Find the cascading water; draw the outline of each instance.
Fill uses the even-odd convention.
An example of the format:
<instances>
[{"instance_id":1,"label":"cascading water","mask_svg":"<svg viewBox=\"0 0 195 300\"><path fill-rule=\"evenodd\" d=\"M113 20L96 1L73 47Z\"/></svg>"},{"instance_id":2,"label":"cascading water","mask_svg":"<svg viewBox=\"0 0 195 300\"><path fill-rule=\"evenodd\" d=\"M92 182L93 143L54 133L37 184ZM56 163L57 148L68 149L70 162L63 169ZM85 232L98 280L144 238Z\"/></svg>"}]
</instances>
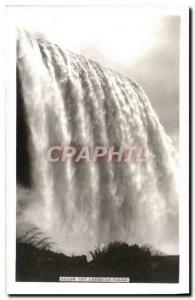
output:
<instances>
[{"instance_id":1,"label":"cascading water","mask_svg":"<svg viewBox=\"0 0 195 300\"><path fill-rule=\"evenodd\" d=\"M18 119L23 116L23 122L18 121L20 133L27 142L27 150L20 149L25 143L18 145L17 153L20 157L18 167L26 173L18 176L17 205L17 234L20 235L30 228L35 226L52 238L58 248L66 254L85 254L97 245L106 244L113 241L122 241L141 244L148 243L160 250L170 253L178 253L178 208L177 175L177 156L170 140L165 133L147 97L139 86L127 78L86 58L67 51L62 51L58 46L41 39L36 39L21 29L18 33L17 49L18 97ZM84 163L77 163L72 160L52 164L47 161L46 154L49 147L56 145L72 145L103 145L107 146L114 145L140 145L146 147L146 161L142 163L112 162L103 161Z\"/></svg>"}]
</instances>

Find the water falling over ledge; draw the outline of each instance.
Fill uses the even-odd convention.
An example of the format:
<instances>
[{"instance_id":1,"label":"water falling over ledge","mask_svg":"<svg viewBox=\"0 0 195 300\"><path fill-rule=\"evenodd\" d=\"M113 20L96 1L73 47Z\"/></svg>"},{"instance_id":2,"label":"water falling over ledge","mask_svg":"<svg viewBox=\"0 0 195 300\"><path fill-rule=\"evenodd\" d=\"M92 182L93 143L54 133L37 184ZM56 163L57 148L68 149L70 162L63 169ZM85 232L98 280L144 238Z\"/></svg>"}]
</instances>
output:
<instances>
[{"instance_id":1,"label":"water falling over ledge","mask_svg":"<svg viewBox=\"0 0 195 300\"><path fill-rule=\"evenodd\" d=\"M60 250L67 254L85 254L98 245L106 245L110 242L118 241L141 244L148 243L160 250L170 253L178 253L178 217L177 154L142 88L136 83L116 72L84 57L61 49L56 45L42 39L37 39L23 30L19 30L17 44L17 134L17 175L17 234L20 235L32 227L37 227L52 239ZM92 146L101 145L109 147L114 145L127 147L133 145L137 145L146 147L146 161L142 163L120 163L101 161L86 163L75 163L72 159L62 163L51 164L47 161L46 156L48 148L55 145L65 145Z\"/></svg>"}]
</instances>

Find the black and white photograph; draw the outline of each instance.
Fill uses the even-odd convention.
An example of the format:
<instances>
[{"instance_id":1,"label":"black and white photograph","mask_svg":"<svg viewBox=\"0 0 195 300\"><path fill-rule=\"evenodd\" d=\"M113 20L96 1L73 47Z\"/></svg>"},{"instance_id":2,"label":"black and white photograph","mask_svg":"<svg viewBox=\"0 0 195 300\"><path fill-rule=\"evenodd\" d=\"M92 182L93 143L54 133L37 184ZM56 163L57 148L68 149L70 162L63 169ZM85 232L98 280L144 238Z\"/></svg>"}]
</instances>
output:
<instances>
[{"instance_id":1,"label":"black and white photograph","mask_svg":"<svg viewBox=\"0 0 195 300\"><path fill-rule=\"evenodd\" d=\"M6 188L7 192L7 274L8 294L177 294L187 292L189 287L189 193L188 189L189 97L189 72L188 68L189 36L189 11L187 7L170 8L122 6L7 6L8 73L7 82L7 155L8 159Z\"/></svg>"}]
</instances>

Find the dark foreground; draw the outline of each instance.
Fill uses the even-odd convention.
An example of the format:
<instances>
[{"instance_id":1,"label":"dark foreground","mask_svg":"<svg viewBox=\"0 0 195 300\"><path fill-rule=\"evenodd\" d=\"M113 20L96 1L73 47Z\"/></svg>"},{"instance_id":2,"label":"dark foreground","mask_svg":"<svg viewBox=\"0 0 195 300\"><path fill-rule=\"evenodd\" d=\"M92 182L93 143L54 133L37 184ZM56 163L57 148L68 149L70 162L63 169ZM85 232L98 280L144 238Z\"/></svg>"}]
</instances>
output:
<instances>
[{"instance_id":1,"label":"dark foreground","mask_svg":"<svg viewBox=\"0 0 195 300\"><path fill-rule=\"evenodd\" d=\"M115 243L109 244L107 248L94 250L91 254L93 259L89 262L87 261L86 256L75 256L69 257L59 253L55 253L47 249L40 249L30 244L21 242L17 242L16 264L16 281L37 282L57 282L61 276L105 277L129 277L131 282L143 282L176 283L178 282L179 272L179 256L169 256L156 253L152 254L149 246L141 247L134 245L130 246L124 243Z\"/></svg>"}]
</instances>

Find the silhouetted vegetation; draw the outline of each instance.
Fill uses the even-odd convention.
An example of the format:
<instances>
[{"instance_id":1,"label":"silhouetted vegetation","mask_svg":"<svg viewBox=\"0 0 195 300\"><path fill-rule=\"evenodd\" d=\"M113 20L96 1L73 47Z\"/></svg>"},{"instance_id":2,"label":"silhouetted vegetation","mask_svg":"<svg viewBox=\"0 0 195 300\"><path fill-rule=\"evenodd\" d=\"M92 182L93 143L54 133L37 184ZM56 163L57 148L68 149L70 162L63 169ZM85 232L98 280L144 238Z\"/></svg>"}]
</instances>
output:
<instances>
[{"instance_id":1,"label":"silhouetted vegetation","mask_svg":"<svg viewBox=\"0 0 195 300\"><path fill-rule=\"evenodd\" d=\"M111 243L106 247L98 248L91 252L92 259L89 263L85 255L79 256L74 256L70 257L60 253L53 252L51 249L53 245L50 240L45 237L35 229L33 229L17 240L16 267L16 281L54 281L59 281L59 276L114 277L129 277L131 282L164 282L173 283L178 282L179 270L179 256L167 256L153 250L150 245L146 245L141 247L135 244L131 245L119 242Z\"/></svg>"},{"instance_id":2,"label":"silhouetted vegetation","mask_svg":"<svg viewBox=\"0 0 195 300\"><path fill-rule=\"evenodd\" d=\"M94 262L105 263L111 262L114 260L120 260L120 262L124 261L125 262L130 261L134 261L143 257L148 257L152 255L152 251L153 251L150 245L145 245L141 247L137 246L139 245L134 244L130 246L128 244L119 242L109 243L108 247L103 247L102 249L98 247L93 251L90 252L92 256Z\"/></svg>"},{"instance_id":3,"label":"silhouetted vegetation","mask_svg":"<svg viewBox=\"0 0 195 300\"><path fill-rule=\"evenodd\" d=\"M38 228L37 227L33 227L24 234L17 239L17 243L24 244L28 244L34 246L39 249L46 250L50 250L55 244L56 243L52 242L50 238L44 235L44 233L40 232Z\"/></svg>"}]
</instances>

